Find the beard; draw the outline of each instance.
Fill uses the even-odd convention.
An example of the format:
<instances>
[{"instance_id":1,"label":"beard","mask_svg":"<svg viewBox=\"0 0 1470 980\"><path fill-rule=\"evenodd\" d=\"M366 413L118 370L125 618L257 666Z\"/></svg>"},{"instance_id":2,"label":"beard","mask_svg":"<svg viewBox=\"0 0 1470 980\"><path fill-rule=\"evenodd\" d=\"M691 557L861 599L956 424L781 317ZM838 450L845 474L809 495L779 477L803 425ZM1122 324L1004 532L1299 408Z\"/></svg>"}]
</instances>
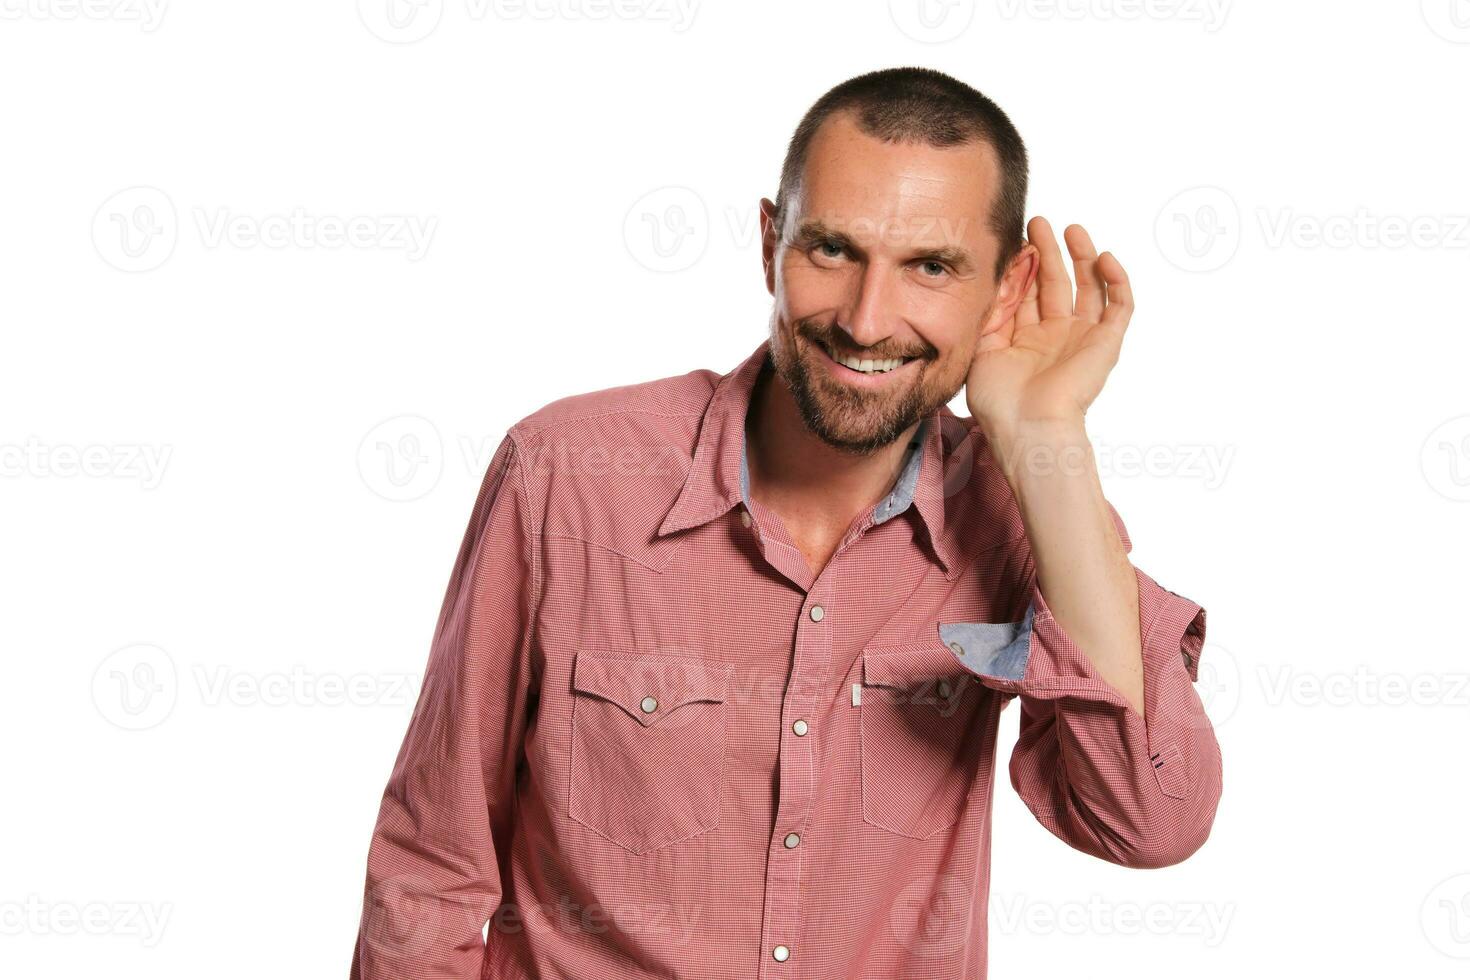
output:
<instances>
[{"instance_id":1,"label":"beard","mask_svg":"<svg viewBox=\"0 0 1470 980\"><path fill-rule=\"evenodd\" d=\"M868 454L897 440L908 428L949 402L959 390L943 391L929 383L929 369L936 351L926 345L926 350L881 352L879 356L910 356L922 360L917 377L901 390L872 392L834 382L817 360L827 356L818 348L824 344L842 349L852 346L841 329L806 320L797 320L792 328L790 346L781 342L777 334L779 320L772 314L769 364L786 384L808 429L832 447L854 454Z\"/></svg>"}]
</instances>

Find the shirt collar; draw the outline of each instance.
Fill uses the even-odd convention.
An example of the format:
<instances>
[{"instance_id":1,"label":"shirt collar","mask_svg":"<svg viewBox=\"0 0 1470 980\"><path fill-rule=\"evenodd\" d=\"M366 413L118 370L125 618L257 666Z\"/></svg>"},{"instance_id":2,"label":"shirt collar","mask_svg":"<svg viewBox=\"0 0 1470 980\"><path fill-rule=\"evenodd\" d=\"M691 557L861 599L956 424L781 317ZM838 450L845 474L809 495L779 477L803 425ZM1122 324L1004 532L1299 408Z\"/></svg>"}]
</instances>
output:
<instances>
[{"instance_id":1,"label":"shirt collar","mask_svg":"<svg viewBox=\"0 0 1470 980\"><path fill-rule=\"evenodd\" d=\"M694 455L679 495L657 531L661 536L709 522L738 504L749 505L749 486L745 447L745 421L755 383L769 354L769 337L732 371L721 377L703 414ZM953 415L944 406L922 419L909 442L899 474L888 493L873 508L873 524L884 523L914 506L925 527L936 556L947 573L953 574L955 566L949 543L944 534L945 502L943 459L942 416Z\"/></svg>"}]
</instances>

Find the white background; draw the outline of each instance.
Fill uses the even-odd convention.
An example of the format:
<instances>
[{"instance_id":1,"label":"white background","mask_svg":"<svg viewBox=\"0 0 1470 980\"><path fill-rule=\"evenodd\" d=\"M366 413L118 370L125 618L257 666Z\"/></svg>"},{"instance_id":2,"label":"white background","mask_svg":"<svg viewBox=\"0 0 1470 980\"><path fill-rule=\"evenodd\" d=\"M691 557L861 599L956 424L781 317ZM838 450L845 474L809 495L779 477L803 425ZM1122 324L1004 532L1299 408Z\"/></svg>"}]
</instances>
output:
<instances>
[{"instance_id":1,"label":"white background","mask_svg":"<svg viewBox=\"0 0 1470 980\"><path fill-rule=\"evenodd\" d=\"M1463 977L1470 962L1470 848L1465 831L1470 673L1462 624L1470 485L1465 289L1470 237L1463 96L1470 90L1470 2L1129 2L804 2L527 0L527 8L432 0L395 28L383 3L0 0L0 228L4 345L0 408L0 577L4 664L0 680L0 973L15 978L345 977L358 922L367 842L481 472L506 426L561 395L738 363L763 337L770 303L760 277L756 201L773 193L785 143L805 107L835 82L873 68L915 63L947 70L998 100L1027 139L1033 163L1030 212L1084 225L1131 270L1139 306L1119 365L1089 419L1109 496L1129 526L1139 567L1209 610L1201 685L1224 750L1225 793L1211 839L1187 864L1151 872L1120 869L1069 850L1037 825L1000 776L995 819L990 975L1109 978L1277 976L1301 968L1323 976ZM1015 739L1016 710L1004 718L1002 759Z\"/></svg>"}]
</instances>

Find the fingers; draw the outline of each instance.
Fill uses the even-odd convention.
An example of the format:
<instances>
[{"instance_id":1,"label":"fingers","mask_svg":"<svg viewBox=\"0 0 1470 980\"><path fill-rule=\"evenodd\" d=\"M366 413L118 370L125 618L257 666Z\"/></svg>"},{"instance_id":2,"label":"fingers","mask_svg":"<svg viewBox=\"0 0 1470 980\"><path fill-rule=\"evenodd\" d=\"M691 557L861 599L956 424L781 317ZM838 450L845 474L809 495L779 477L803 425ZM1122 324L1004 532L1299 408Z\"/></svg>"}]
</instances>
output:
<instances>
[{"instance_id":1,"label":"fingers","mask_svg":"<svg viewBox=\"0 0 1470 980\"><path fill-rule=\"evenodd\" d=\"M1015 316L1015 324L1019 326L1031 326L1040 322L1039 290L1038 277L1033 277L1021 302L1017 309Z\"/></svg>"},{"instance_id":2,"label":"fingers","mask_svg":"<svg viewBox=\"0 0 1470 980\"><path fill-rule=\"evenodd\" d=\"M1100 319L1107 299L1106 287L1096 268L1098 256L1090 236L1082 226L1074 224L1064 230L1064 238L1073 261L1076 284L1075 314L1086 321L1095 322Z\"/></svg>"},{"instance_id":3,"label":"fingers","mask_svg":"<svg viewBox=\"0 0 1470 980\"><path fill-rule=\"evenodd\" d=\"M1048 222L1038 215L1028 225L1028 239L1037 251L1039 259L1038 273L1016 313L1016 322L1021 325L1076 315L1079 320L1099 325L1115 347L1119 344L1135 307L1127 272L1111 252L1097 253L1089 234L1081 225L1069 225L1064 233L1077 280L1075 311L1071 286L1056 238Z\"/></svg>"},{"instance_id":4,"label":"fingers","mask_svg":"<svg viewBox=\"0 0 1470 980\"><path fill-rule=\"evenodd\" d=\"M1131 318L1134 308L1134 300L1129 279L1122 265L1111 252L1105 252L1096 259L1095 268L1106 286L1106 307L1102 314L1100 325L1109 332L1117 334L1117 341L1121 344L1121 337Z\"/></svg>"},{"instance_id":5,"label":"fingers","mask_svg":"<svg viewBox=\"0 0 1470 980\"><path fill-rule=\"evenodd\" d=\"M1064 265L1056 238L1048 222L1039 216L1032 219L1028 226L1028 239L1038 249L1040 264L1037 280L1039 285L1039 312L1042 320L1071 316L1073 310L1072 286Z\"/></svg>"}]
</instances>

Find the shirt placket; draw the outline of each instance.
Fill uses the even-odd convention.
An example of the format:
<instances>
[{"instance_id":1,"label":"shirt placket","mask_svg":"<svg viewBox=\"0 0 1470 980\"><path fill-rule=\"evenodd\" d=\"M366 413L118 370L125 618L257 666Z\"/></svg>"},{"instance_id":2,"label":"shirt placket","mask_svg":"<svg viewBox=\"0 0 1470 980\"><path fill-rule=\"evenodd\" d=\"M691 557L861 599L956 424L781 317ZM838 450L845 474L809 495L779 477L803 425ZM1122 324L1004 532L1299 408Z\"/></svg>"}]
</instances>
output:
<instances>
[{"instance_id":1,"label":"shirt placket","mask_svg":"<svg viewBox=\"0 0 1470 980\"><path fill-rule=\"evenodd\" d=\"M761 938L762 951L760 977L774 979L802 976L800 938L802 931L801 878L816 785L816 740L825 734L818 729L826 720L818 718L818 706L827 700L837 607L835 583L842 554L874 523L871 512L855 522L820 575L814 581L798 549L788 540L778 518L747 498L745 515L755 514L750 526L766 559L806 591L794 631L795 639L791 673L782 704L777 813L768 850ZM795 552L802 568L794 569L784 560Z\"/></svg>"},{"instance_id":2,"label":"shirt placket","mask_svg":"<svg viewBox=\"0 0 1470 980\"><path fill-rule=\"evenodd\" d=\"M878 505L854 520L821 573L815 577L801 552L777 516L750 497L748 465L742 436L739 466L740 518L765 561L806 593L794 628L795 642L790 675L782 703L777 816L769 843L761 937L760 980L808 976L801 966L801 875L816 781L816 739L826 735L817 728L826 721L817 717L818 704L824 704L831 671L834 619L839 605L836 585L842 556L868 529L908 508L918 472L920 440L928 425L921 425L910 444L910 454L892 492Z\"/></svg>"}]
</instances>

